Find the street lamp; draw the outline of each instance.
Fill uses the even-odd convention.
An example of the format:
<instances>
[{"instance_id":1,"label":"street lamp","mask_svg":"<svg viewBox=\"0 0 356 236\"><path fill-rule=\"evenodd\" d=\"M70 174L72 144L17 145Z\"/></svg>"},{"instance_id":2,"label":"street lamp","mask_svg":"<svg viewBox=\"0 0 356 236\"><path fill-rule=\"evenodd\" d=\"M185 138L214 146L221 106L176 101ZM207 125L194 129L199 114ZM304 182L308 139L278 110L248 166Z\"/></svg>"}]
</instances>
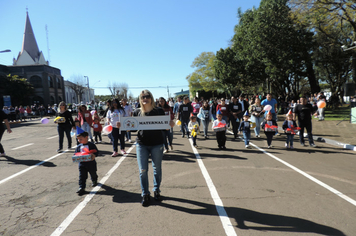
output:
<instances>
[{"instance_id":1,"label":"street lamp","mask_svg":"<svg viewBox=\"0 0 356 236\"><path fill-rule=\"evenodd\" d=\"M0 51L0 53L11 52L11 50L9 49L5 49L7 50Z\"/></svg>"},{"instance_id":2,"label":"street lamp","mask_svg":"<svg viewBox=\"0 0 356 236\"><path fill-rule=\"evenodd\" d=\"M88 76L85 76L83 77L87 79L87 87L89 90L89 80Z\"/></svg>"}]
</instances>

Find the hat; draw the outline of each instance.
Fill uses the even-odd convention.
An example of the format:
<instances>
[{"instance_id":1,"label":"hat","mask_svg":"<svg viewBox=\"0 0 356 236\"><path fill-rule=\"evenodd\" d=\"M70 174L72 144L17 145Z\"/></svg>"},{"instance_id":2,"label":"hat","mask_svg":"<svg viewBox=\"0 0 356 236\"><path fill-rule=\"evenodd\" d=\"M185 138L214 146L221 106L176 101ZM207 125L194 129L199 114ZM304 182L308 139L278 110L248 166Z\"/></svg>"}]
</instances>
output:
<instances>
[{"instance_id":1,"label":"hat","mask_svg":"<svg viewBox=\"0 0 356 236\"><path fill-rule=\"evenodd\" d=\"M250 116L247 110L246 110L243 116Z\"/></svg>"},{"instance_id":2,"label":"hat","mask_svg":"<svg viewBox=\"0 0 356 236\"><path fill-rule=\"evenodd\" d=\"M194 115L195 114L191 113L190 117L194 117Z\"/></svg>"},{"instance_id":3,"label":"hat","mask_svg":"<svg viewBox=\"0 0 356 236\"><path fill-rule=\"evenodd\" d=\"M286 116L293 115L291 108L286 115Z\"/></svg>"},{"instance_id":4,"label":"hat","mask_svg":"<svg viewBox=\"0 0 356 236\"><path fill-rule=\"evenodd\" d=\"M218 115L222 115L222 113L220 109L219 109L216 114Z\"/></svg>"},{"instance_id":5,"label":"hat","mask_svg":"<svg viewBox=\"0 0 356 236\"><path fill-rule=\"evenodd\" d=\"M271 111L270 109L267 113L267 115L272 115Z\"/></svg>"},{"instance_id":6,"label":"hat","mask_svg":"<svg viewBox=\"0 0 356 236\"><path fill-rule=\"evenodd\" d=\"M76 127L76 134L77 136L80 135L80 134L86 132L84 130L77 126Z\"/></svg>"}]
</instances>

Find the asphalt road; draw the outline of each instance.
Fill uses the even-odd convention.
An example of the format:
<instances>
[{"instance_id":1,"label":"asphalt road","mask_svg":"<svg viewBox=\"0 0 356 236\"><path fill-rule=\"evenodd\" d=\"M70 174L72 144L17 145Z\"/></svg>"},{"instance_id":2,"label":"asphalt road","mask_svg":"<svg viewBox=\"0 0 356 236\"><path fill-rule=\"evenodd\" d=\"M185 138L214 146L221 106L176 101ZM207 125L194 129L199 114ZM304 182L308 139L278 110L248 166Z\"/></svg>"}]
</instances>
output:
<instances>
[{"instance_id":1,"label":"asphalt road","mask_svg":"<svg viewBox=\"0 0 356 236\"><path fill-rule=\"evenodd\" d=\"M198 148L192 148L190 140L181 137L178 127L175 127L174 150L164 155L162 190L164 201L160 203L154 202L147 208L141 206L139 175L134 144L127 143L128 156L111 158L112 148L106 135L102 137L106 143L96 145L102 154L97 159L100 185L95 188L87 187L88 194L79 197L75 192L78 188L78 166L70 160L75 149L69 150L61 154L57 154L58 142L56 124L42 124L38 120L14 126L12 135L5 133L2 142L9 157L0 157L0 235L274 235L356 235L356 159L355 152L344 150L323 144L318 144L318 148L300 147L295 138L295 150L284 149L285 136L274 137L272 149L265 149L266 143L264 134L260 139L252 138L253 147L247 150L242 140L231 140L232 135L228 133L227 150L219 150L212 131L209 139L205 140L200 136L197 142ZM153 184L151 167L149 173L151 188ZM92 184L88 178L87 185ZM64 147L68 144L65 138Z\"/></svg>"}]
</instances>

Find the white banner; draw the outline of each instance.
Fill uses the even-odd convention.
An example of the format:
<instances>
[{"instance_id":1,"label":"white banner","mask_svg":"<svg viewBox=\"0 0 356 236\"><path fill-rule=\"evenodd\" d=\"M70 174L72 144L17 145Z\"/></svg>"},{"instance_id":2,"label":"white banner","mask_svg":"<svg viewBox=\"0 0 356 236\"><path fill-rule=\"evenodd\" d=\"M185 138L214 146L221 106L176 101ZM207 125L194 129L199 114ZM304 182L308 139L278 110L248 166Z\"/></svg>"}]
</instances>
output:
<instances>
[{"instance_id":1,"label":"white banner","mask_svg":"<svg viewBox=\"0 0 356 236\"><path fill-rule=\"evenodd\" d=\"M170 115L163 115L161 116L144 116L124 117L120 116L120 120L121 126L120 131L135 130L163 130L170 129Z\"/></svg>"}]
</instances>

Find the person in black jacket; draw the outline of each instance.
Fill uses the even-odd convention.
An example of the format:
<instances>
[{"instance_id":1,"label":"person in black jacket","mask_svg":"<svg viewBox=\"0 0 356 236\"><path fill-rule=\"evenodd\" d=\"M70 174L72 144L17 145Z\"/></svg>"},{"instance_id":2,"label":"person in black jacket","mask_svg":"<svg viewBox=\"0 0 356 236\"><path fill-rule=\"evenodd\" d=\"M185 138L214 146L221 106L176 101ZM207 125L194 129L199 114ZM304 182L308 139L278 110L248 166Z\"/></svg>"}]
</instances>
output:
<instances>
[{"instance_id":1,"label":"person in black jacket","mask_svg":"<svg viewBox=\"0 0 356 236\"><path fill-rule=\"evenodd\" d=\"M237 100L237 98L233 97L232 96L231 101L229 104L230 118L230 122L231 120L234 136L235 140L236 139L238 135L238 130L240 126L240 118L242 111L242 105Z\"/></svg>"},{"instance_id":2,"label":"person in black jacket","mask_svg":"<svg viewBox=\"0 0 356 236\"><path fill-rule=\"evenodd\" d=\"M187 133L187 137L189 140L189 134L188 125L191 113L193 112L193 109L190 102L188 97L184 97L183 102L179 107L178 110L178 118L181 122L182 136L183 138L185 135L185 133Z\"/></svg>"},{"instance_id":3,"label":"person in black jacket","mask_svg":"<svg viewBox=\"0 0 356 236\"><path fill-rule=\"evenodd\" d=\"M70 134L72 128L75 129L75 125L73 120L72 115L67 109L67 105L63 100L59 105L59 111L57 115L57 117L62 117L61 119L57 119L56 123L58 124L57 129L59 137L59 148L57 151L58 153L62 152L63 146L64 133L66 134L68 142L68 149L70 149L72 145L72 138Z\"/></svg>"},{"instance_id":4,"label":"person in black jacket","mask_svg":"<svg viewBox=\"0 0 356 236\"><path fill-rule=\"evenodd\" d=\"M273 137L276 133L276 131L272 129L267 129L266 125L271 126L278 126L278 125L275 120L272 119L273 117L271 112L269 111L266 116L266 118L263 122L261 126L264 131L267 138L267 146L268 148L272 148L272 141Z\"/></svg>"},{"instance_id":5,"label":"person in black jacket","mask_svg":"<svg viewBox=\"0 0 356 236\"><path fill-rule=\"evenodd\" d=\"M79 162L78 166L79 170L79 188L76 193L80 196L84 194L85 192L86 185L86 181L88 177L88 171L90 175L92 182L92 187L98 186L97 185L98 176L97 173L97 164L94 158L98 156L98 150L95 144L92 143L88 141L88 133L78 127L77 132L77 138L79 143L80 143L76 148L75 153L87 152L89 151L91 156L91 160L87 161Z\"/></svg>"},{"instance_id":6,"label":"person in black jacket","mask_svg":"<svg viewBox=\"0 0 356 236\"><path fill-rule=\"evenodd\" d=\"M306 128L308 135L309 143L311 147L316 147L313 140L312 131L312 114L314 114L317 109L318 108L313 108L313 106L312 105L307 103L307 98L304 96L300 98L300 104L298 104L294 107L293 116L293 120L296 120L296 116L298 116L298 121L300 129L299 137L301 146L305 146L304 139L304 128Z\"/></svg>"},{"instance_id":7,"label":"person in black jacket","mask_svg":"<svg viewBox=\"0 0 356 236\"><path fill-rule=\"evenodd\" d=\"M5 131L5 126L3 124L3 120L6 126L8 134L9 133L13 132L12 131L10 127L10 125L8 121L8 117L6 113L2 110L0 110L0 157L2 157L6 156L3 146L2 147L1 141L3 134Z\"/></svg>"},{"instance_id":8,"label":"person in black jacket","mask_svg":"<svg viewBox=\"0 0 356 236\"><path fill-rule=\"evenodd\" d=\"M163 155L164 145L164 134L165 130L139 130L137 136L136 143L137 141L136 147L137 159L140 175L140 180L142 192L142 200L141 202L142 206L149 206L150 202L150 195L148 179L148 168L149 158L151 158L154 178L153 179L154 185L153 189L154 193L154 199L157 201L162 201L162 198L160 194L160 188L162 177L162 172L161 167ZM150 91L144 89L140 94L140 107L134 111L133 116L165 116L165 113L163 109L159 107L156 107L155 101ZM170 126L174 128L174 123L171 119ZM120 122L117 122L117 127L120 128L121 126Z\"/></svg>"},{"instance_id":9,"label":"person in black jacket","mask_svg":"<svg viewBox=\"0 0 356 236\"><path fill-rule=\"evenodd\" d=\"M292 129L297 127L297 125L295 121L293 119L293 115L291 109L286 116L287 116L287 118L284 122L282 126L282 127L285 131L287 136L287 141L286 139L285 147L288 148L293 149L293 141L295 133L295 131L288 132L286 131L288 128Z\"/></svg>"}]
</instances>

